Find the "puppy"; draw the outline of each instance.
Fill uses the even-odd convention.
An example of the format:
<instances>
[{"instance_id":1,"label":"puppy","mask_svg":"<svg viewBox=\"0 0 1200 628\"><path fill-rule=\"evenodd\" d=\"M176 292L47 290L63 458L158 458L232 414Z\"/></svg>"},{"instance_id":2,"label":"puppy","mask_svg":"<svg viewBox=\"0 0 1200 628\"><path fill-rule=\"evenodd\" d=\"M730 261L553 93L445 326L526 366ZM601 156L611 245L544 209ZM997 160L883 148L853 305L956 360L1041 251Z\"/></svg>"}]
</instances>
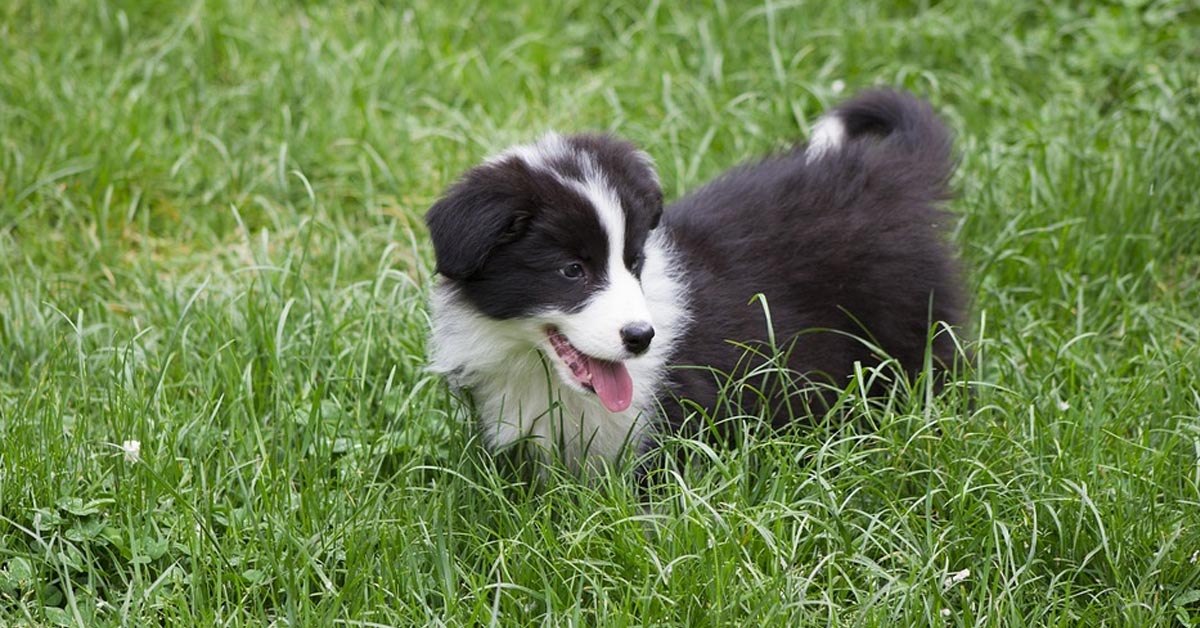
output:
<instances>
[{"instance_id":1,"label":"puppy","mask_svg":"<svg viewBox=\"0 0 1200 628\"><path fill-rule=\"evenodd\" d=\"M965 301L956 256L944 233L948 219L941 209L954 165L949 134L928 105L906 94L876 89L860 95L820 118L807 145L733 169L665 209L652 158L626 141L605 135L550 135L499 153L465 173L426 214L439 274L432 296L432 368L475 399L484 440L495 450L527 439L574 468L607 464L626 450L650 447L656 433L674 433L730 413L765 413L776 426L823 411L859 365L870 366L890 357L910 376L923 368L930 353L935 368L954 362L952 340L930 331L934 324L962 325Z\"/></svg>"}]
</instances>

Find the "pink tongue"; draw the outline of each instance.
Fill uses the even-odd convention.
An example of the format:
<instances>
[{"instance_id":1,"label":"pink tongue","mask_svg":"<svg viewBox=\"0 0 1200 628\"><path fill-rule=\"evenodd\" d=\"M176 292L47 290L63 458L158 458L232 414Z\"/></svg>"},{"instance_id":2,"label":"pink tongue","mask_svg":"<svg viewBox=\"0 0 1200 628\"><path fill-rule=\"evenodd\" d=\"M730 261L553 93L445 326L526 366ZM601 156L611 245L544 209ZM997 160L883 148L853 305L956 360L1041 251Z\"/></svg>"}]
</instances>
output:
<instances>
[{"instance_id":1,"label":"pink tongue","mask_svg":"<svg viewBox=\"0 0 1200 628\"><path fill-rule=\"evenodd\" d=\"M632 398L632 380L625 366L618 362L610 362L584 356L589 370L592 376L591 383L602 404L611 412L622 412L630 406Z\"/></svg>"}]
</instances>

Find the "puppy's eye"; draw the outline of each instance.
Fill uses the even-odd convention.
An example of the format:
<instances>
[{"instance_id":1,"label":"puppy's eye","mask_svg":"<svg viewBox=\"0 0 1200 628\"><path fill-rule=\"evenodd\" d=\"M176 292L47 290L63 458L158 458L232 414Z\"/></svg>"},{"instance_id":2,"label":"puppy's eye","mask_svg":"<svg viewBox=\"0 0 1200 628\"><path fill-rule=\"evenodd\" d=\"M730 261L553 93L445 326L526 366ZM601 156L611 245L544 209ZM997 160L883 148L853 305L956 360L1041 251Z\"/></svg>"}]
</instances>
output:
<instances>
[{"instance_id":1,"label":"puppy's eye","mask_svg":"<svg viewBox=\"0 0 1200 628\"><path fill-rule=\"evenodd\" d=\"M571 279L578 279L583 277L585 273L583 265L577 262L576 262L565 265L558 270L565 277Z\"/></svg>"}]
</instances>

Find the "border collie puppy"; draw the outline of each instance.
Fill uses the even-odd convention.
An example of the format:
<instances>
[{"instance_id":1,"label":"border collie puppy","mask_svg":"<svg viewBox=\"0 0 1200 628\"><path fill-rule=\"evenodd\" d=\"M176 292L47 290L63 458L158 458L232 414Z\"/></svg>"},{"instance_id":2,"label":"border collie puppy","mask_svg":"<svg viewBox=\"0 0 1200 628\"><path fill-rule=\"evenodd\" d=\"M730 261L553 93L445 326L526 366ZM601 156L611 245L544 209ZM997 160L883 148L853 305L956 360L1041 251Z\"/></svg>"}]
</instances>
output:
<instances>
[{"instance_id":1,"label":"border collie puppy","mask_svg":"<svg viewBox=\"0 0 1200 628\"><path fill-rule=\"evenodd\" d=\"M627 447L646 449L656 432L678 432L692 415L763 412L777 425L824 410L830 400L819 386L797 396L785 386L771 392L769 378L785 370L792 378L844 387L858 362L868 367L888 356L910 374L921 370L930 352L934 367L954 362L954 346L944 333L929 337L935 323L961 324L965 315L957 259L943 232L948 218L940 209L954 165L949 134L928 105L906 94L878 89L864 93L820 118L807 145L736 168L666 208L652 159L627 142L605 135L547 135L533 143L507 149L465 173L427 213L439 276L432 298L432 368L476 401L483 437L494 450L527 439L576 468L610 463ZM746 411L726 384L740 376Z\"/></svg>"}]
</instances>

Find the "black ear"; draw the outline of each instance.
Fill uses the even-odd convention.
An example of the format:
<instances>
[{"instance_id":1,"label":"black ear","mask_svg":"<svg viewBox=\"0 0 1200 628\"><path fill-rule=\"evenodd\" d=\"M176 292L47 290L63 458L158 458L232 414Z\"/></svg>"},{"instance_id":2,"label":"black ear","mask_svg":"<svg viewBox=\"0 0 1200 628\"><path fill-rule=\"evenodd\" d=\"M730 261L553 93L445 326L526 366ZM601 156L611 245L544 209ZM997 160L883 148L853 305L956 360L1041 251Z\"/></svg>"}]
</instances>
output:
<instances>
[{"instance_id":1,"label":"black ear","mask_svg":"<svg viewBox=\"0 0 1200 628\"><path fill-rule=\"evenodd\" d=\"M435 249L437 272L452 279L459 280L468 278L479 270L497 245L516 240L523 235L532 216L532 203L520 180L523 173L512 171L503 164L488 164L471 170L431 207L425 217Z\"/></svg>"}]
</instances>

